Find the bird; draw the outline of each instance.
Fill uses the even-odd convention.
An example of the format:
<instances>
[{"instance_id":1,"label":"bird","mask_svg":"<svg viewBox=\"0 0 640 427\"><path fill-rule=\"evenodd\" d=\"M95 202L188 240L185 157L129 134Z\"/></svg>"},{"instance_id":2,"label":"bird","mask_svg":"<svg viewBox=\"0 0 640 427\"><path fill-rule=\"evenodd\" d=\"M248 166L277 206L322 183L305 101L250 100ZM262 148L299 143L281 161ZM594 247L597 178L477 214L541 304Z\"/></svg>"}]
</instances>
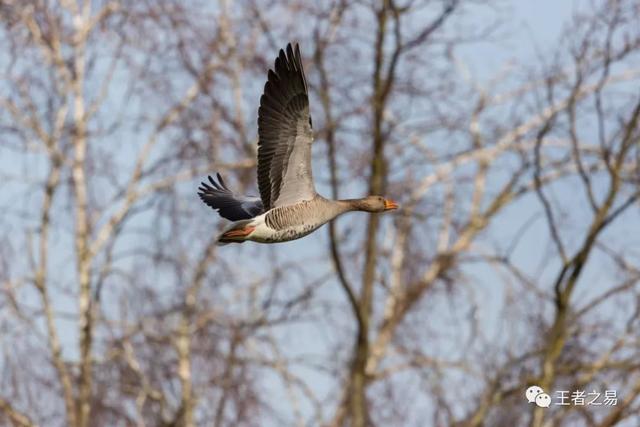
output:
<instances>
[{"instance_id":1,"label":"bird","mask_svg":"<svg viewBox=\"0 0 640 427\"><path fill-rule=\"evenodd\" d=\"M357 199L334 200L325 198L316 192L312 176L311 153L313 138L307 83L302 63L299 45L288 43L285 50L281 48L273 66L268 72L258 111L258 131L257 176L259 197L238 195L229 188L220 174L216 173L216 179L208 176L209 183L202 182L198 189L198 195L204 203L232 222L216 239L219 245L249 241L261 243L278 243L302 238L343 213L354 211L377 213L398 209L399 205L395 201L375 195Z\"/></svg>"}]
</instances>

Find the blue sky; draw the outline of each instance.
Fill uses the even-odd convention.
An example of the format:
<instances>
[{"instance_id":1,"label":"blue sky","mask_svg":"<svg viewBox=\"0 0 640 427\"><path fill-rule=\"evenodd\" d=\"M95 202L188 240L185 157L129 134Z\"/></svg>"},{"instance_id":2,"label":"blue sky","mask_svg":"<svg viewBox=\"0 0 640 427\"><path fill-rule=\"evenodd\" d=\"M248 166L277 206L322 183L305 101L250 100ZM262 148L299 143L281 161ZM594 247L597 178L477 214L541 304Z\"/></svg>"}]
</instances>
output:
<instances>
[{"instance_id":1,"label":"blue sky","mask_svg":"<svg viewBox=\"0 0 640 427\"><path fill-rule=\"evenodd\" d=\"M481 82L493 76L507 64L530 64L558 38L563 25L574 11L590 3L583 1L555 1L551 0L533 1L516 0L499 5L505 19L501 24L497 43L471 43L456 52L468 64L472 77ZM315 270L313 277L332 269L329 259L318 261L318 255L326 252L328 231L324 228L304 239L268 248L260 246L227 247L232 256L259 257L263 262L252 267L257 271L268 267L266 253L280 258L296 260L308 270ZM502 310L509 288L494 285L498 278L494 270L484 267L469 267L467 273L475 279L474 292L482 309L477 315L482 328L496 340L504 339L504 327L501 323ZM323 322L318 312L317 323L308 323L275 331L289 357L314 355L329 352L335 343L330 331L336 322ZM534 273L541 262L541 254L547 252L548 239L546 227L540 216L531 226L520 243L516 252L517 263ZM531 197L504 212L491 230L494 238L510 235L528 219L540 213L539 203ZM0 156L0 168L6 173L28 176L32 179L41 179L45 172L41 165L23 157L18 163L11 154ZM334 378L312 370L300 368L307 380L311 380L321 396L330 392ZM316 291L318 298L336 302L339 307L346 307L345 297L334 280ZM76 327L61 321L61 332L67 354L73 356L76 351ZM437 312L441 313L443 329L461 315L442 298L435 300ZM282 413L288 413L288 399L277 379L265 383L272 399L282 401ZM10 187L8 192L0 196L0 205L6 206L23 197L16 187ZM58 295L55 301L58 307L74 311L74 300ZM588 276L595 282L607 280L606 270L597 267ZM561 197L570 197L570 185L558 190L564 192ZM212 233L219 220L212 216L209 225ZM283 291L293 293L303 283L298 283ZM254 272L250 270L244 272L243 279L251 280ZM346 360L349 348L335 357ZM196 188L198 180L183 185ZM319 190L328 196L328 189L319 185ZM583 291L597 293L597 286ZM307 76L317 72L308 67ZM4 214L2 221L13 221ZM624 230L619 230L620 238L625 237ZM192 203L200 203L194 195ZM320 111L316 104L311 110ZM579 298L585 297L581 288ZM341 194L350 197L359 194ZM309 260L313 260L314 266L309 266Z\"/></svg>"}]
</instances>

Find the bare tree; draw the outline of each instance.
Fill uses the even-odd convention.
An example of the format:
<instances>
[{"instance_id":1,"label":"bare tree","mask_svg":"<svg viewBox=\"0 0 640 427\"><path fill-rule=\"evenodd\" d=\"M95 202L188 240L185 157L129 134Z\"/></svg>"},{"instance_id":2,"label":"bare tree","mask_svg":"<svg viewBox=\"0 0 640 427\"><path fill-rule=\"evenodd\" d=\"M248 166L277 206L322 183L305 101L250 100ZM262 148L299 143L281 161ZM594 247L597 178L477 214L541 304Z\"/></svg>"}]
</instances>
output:
<instances>
[{"instance_id":1,"label":"bare tree","mask_svg":"<svg viewBox=\"0 0 640 427\"><path fill-rule=\"evenodd\" d=\"M0 162L3 191L0 197L0 343L0 423L20 426L63 425L78 427L105 425L171 426L306 425L354 426L393 425L632 425L640 415L637 337L639 310L638 203L640 183L639 2L630 0L596 2L576 12L555 45L541 47L537 62L512 64L481 80L464 50L475 41L491 44L504 38L501 4L457 0L277 2L260 0L234 2L20 1L0 0L0 57ZM314 170L320 192L336 198L367 193L396 197L403 208L395 215L343 218L302 241L281 245L239 245L218 250L214 240L219 224L193 193L199 179L218 170L238 189L255 190L256 111L266 72L279 48L289 41L300 41L311 92L315 133ZM524 390L535 383L545 390L617 390L617 404L595 407L572 405L538 408L524 400Z\"/></svg>"},{"instance_id":2,"label":"bare tree","mask_svg":"<svg viewBox=\"0 0 640 427\"><path fill-rule=\"evenodd\" d=\"M4 70L8 92L2 99L7 149L23 153L25 161L44 164L45 177L33 169L21 191L43 194L23 207L28 211L22 235L10 240L29 254L27 265L7 276L5 289L17 319L47 352L45 358L53 369L52 378L45 366L15 378L13 399L3 399L3 410L12 422L80 426L122 423L195 425L194 407L202 395L218 390L221 394L217 425L227 424L225 403L256 400L248 378L235 372L247 363L235 361L233 348L260 328L254 319L241 326L197 302L206 279L223 273L208 270L215 257L213 241L184 248L175 237L191 215L179 210L176 187L214 167L211 141L224 139L221 127L230 124L240 133L243 122L240 105L235 114L219 117L200 114L200 106L224 101L223 95L211 96L212 89L241 70L228 67L230 57L242 67L247 58L234 58L234 40L224 25L228 10L207 12L221 21L217 33L204 35L198 13L171 1L149 6L114 2L87 2L3 2L4 38L9 43ZM232 345L220 352L221 366L195 384L191 373L200 353L214 356L225 341ZM29 374L44 377L51 386L46 399L30 403L18 397L37 384L27 381ZM175 276L167 281L157 276L159 288L137 269L161 271L173 267ZM192 341L206 330L220 336L201 348ZM241 159L232 163L214 162L217 168L252 166L253 160ZM249 405L234 416L235 422L253 418ZM127 303L128 296L135 301L158 301L149 309ZM61 316L74 318L76 334L62 324ZM64 315L65 297L76 301L76 308ZM65 350L64 343L76 336L77 350ZM232 391L235 381L242 381L245 393ZM156 293L176 294L163 302ZM44 408L53 405L53 416ZM180 385L175 393L173 380ZM8 362L7 369L17 369Z\"/></svg>"}]
</instances>

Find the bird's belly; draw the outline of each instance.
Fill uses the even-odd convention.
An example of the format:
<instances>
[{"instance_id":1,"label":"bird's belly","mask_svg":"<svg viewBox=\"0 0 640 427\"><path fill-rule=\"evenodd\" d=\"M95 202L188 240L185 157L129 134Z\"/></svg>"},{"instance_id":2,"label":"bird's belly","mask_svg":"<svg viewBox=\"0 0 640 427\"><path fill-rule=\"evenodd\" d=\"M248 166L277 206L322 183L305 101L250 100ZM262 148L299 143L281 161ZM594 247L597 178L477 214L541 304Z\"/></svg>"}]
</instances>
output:
<instances>
[{"instance_id":1,"label":"bird's belly","mask_svg":"<svg viewBox=\"0 0 640 427\"><path fill-rule=\"evenodd\" d=\"M266 227L263 229L256 229L254 233L251 234L250 239L251 240L262 243L271 243L284 242L299 239L311 233L324 224L320 224L303 224L285 228L284 229L276 230Z\"/></svg>"}]
</instances>

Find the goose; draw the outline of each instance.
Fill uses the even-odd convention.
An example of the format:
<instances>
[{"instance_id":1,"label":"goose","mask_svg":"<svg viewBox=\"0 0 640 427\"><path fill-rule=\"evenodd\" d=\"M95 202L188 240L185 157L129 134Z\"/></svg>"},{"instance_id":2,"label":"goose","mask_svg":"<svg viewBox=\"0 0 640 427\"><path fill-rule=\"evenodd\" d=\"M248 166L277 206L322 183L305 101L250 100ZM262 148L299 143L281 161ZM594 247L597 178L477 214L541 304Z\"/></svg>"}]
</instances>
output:
<instances>
[{"instance_id":1,"label":"goose","mask_svg":"<svg viewBox=\"0 0 640 427\"><path fill-rule=\"evenodd\" d=\"M230 190L218 172L216 179L208 177L209 183L202 182L198 189L199 198L223 217L233 222L216 238L219 245L249 241L261 243L277 243L298 239L311 233L326 223L347 212L358 211L377 213L398 209L398 203L380 196L370 196L358 199L334 200L324 198L315 191L311 165L311 148L313 140L312 123L309 109L308 88L302 64L299 44L295 43L295 48L289 43L285 50L281 49L275 61L274 70L269 69L258 112L258 139L257 172L260 197L239 195Z\"/></svg>"}]
</instances>

